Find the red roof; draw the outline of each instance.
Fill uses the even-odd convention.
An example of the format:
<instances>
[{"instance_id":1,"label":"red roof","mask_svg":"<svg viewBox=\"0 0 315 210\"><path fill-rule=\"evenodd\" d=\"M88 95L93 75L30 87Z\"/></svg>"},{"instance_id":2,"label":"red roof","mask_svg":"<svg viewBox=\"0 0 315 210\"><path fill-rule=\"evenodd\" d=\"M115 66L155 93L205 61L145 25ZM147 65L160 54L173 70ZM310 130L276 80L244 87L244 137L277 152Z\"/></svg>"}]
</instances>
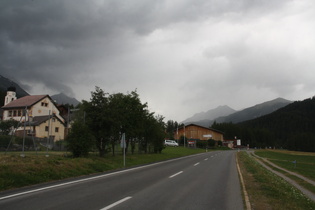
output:
<instances>
[{"instance_id":1,"label":"red roof","mask_svg":"<svg viewBox=\"0 0 315 210\"><path fill-rule=\"evenodd\" d=\"M26 107L30 107L37 103L39 101L46 97L49 97L50 100L50 98L49 95L33 95L29 96L26 96L15 100L0 108L5 109L17 108Z\"/></svg>"}]
</instances>

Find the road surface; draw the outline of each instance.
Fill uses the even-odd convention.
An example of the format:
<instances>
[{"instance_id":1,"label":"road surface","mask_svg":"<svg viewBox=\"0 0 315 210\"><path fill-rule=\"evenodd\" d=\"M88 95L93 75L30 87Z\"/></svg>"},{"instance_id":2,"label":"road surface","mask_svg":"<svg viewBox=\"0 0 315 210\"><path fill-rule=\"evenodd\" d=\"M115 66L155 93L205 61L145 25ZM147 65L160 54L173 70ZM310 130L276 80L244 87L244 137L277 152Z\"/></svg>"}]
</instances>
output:
<instances>
[{"instance_id":1,"label":"road surface","mask_svg":"<svg viewBox=\"0 0 315 210\"><path fill-rule=\"evenodd\" d=\"M96 176L64 182L60 182L49 185L48 184L21 190L7 191L0 193L0 210L11 209L56 209L60 210L64 209L71 210L86 209L90 210L123 209L146 209L150 210L159 209L191 209L195 210L210 209L234 209L232 210L244 209L239 178L237 171L234 151L216 151L172 160L110 173L106 173Z\"/></svg>"}]
</instances>

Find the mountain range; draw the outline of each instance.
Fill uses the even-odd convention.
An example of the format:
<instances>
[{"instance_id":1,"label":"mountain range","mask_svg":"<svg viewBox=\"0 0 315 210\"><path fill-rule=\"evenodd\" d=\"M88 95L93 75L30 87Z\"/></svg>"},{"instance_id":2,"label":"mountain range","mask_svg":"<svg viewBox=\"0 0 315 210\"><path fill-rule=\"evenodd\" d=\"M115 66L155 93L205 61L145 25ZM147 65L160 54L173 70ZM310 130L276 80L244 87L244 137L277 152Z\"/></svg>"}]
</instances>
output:
<instances>
[{"instance_id":1,"label":"mountain range","mask_svg":"<svg viewBox=\"0 0 315 210\"><path fill-rule=\"evenodd\" d=\"M224 138L226 140L231 140L236 138L240 139L243 147L262 148L271 148L286 149L298 151L315 152L315 96L301 101L295 101L271 113L249 120L237 123L231 123L227 122L221 123L213 123L211 128L219 130L223 132Z\"/></svg>"},{"instance_id":2,"label":"mountain range","mask_svg":"<svg viewBox=\"0 0 315 210\"><path fill-rule=\"evenodd\" d=\"M60 94L52 95L51 98L58 104L73 104L71 105L76 106L80 103L77 99L73 98L70 97L62 93L58 93Z\"/></svg>"},{"instance_id":3,"label":"mountain range","mask_svg":"<svg viewBox=\"0 0 315 210\"><path fill-rule=\"evenodd\" d=\"M226 105L217 107L218 108L208 110L207 112L203 112L197 113L191 117L186 119L181 123L188 124L193 123L201 126L208 127L212 125L214 121L218 123L227 122L231 122L236 123L257 118L264 115L271 113L293 102L282 98L278 98L271 101L266 102L238 111L235 110ZM19 84L11 80L0 75L0 103L3 104L6 93L8 87L12 86L16 87L17 95L18 98L29 95L25 90L23 90ZM76 99L68 96L62 93L50 96L57 104L71 104L75 107L80 102Z\"/></svg>"},{"instance_id":4,"label":"mountain range","mask_svg":"<svg viewBox=\"0 0 315 210\"><path fill-rule=\"evenodd\" d=\"M7 78L0 75L0 108L4 103L4 98L6 94L8 87L12 86L16 88L17 99L28 95L31 95L25 91L19 84ZM50 97L59 104L71 104L74 106L78 105L79 103L78 99L72 98L62 93L59 94L53 95Z\"/></svg>"},{"instance_id":5,"label":"mountain range","mask_svg":"<svg viewBox=\"0 0 315 210\"><path fill-rule=\"evenodd\" d=\"M228 122L236 123L240 122L254 119L271 113L281 108L286 106L293 102L282 98L276 98L276 99L269 101L238 111L235 110L227 106L220 106L214 109L209 110L205 112L198 113L187 119L181 123L188 124L192 123L206 127L210 126L215 122L219 123Z\"/></svg>"},{"instance_id":6,"label":"mountain range","mask_svg":"<svg viewBox=\"0 0 315 210\"><path fill-rule=\"evenodd\" d=\"M30 94L25 91L25 90L20 87L20 85L13 81L0 75L0 91L5 92L6 94L7 89L11 86L15 87L16 89L16 94L18 98L21 97L29 95Z\"/></svg>"}]
</instances>

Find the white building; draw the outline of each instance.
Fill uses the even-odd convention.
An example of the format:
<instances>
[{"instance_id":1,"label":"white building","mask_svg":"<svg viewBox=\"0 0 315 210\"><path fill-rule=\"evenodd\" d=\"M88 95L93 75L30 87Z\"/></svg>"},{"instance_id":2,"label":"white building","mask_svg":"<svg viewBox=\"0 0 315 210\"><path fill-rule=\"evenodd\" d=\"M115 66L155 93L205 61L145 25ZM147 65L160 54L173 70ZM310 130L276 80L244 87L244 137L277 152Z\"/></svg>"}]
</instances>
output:
<instances>
[{"instance_id":1,"label":"white building","mask_svg":"<svg viewBox=\"0 0 315 210\"><path fill-rule=\"evenodd\" d=\"M34 135L34 137L43 138L49 138L55 141L62 140L65 138L65 119L61 116L59 111L56 105L49 95L37 95L27 96L17 99L16 96L14 87L9 87L5 99L4 107L0 107L3 109L3 120L8 120L13 119L21 123L21 126L21 127L17 129L16 135L20 136L24 132L24 128L22 125L27 124L26 128L28 135Z\"/></svg>"}]
</instances>

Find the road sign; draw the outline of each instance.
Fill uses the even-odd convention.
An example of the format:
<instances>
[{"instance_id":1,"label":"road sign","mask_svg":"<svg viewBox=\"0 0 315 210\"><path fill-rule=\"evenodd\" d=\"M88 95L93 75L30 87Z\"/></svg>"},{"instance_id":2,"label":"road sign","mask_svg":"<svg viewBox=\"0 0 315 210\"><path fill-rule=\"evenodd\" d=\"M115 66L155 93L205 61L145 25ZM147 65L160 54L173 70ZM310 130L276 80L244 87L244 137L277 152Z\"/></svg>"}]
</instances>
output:
<instances>
[{"instance_id":1,"label":"road sign","mask_svg":"<svg viewBox=\"0 0 315 210\"><path fill-rule=\"evenodd\" d=\"M121 148L125 149L126 147L125 134L126 133L123 133L121 139L121 145L120 143Z\"/></svg>"}]
</instances>

